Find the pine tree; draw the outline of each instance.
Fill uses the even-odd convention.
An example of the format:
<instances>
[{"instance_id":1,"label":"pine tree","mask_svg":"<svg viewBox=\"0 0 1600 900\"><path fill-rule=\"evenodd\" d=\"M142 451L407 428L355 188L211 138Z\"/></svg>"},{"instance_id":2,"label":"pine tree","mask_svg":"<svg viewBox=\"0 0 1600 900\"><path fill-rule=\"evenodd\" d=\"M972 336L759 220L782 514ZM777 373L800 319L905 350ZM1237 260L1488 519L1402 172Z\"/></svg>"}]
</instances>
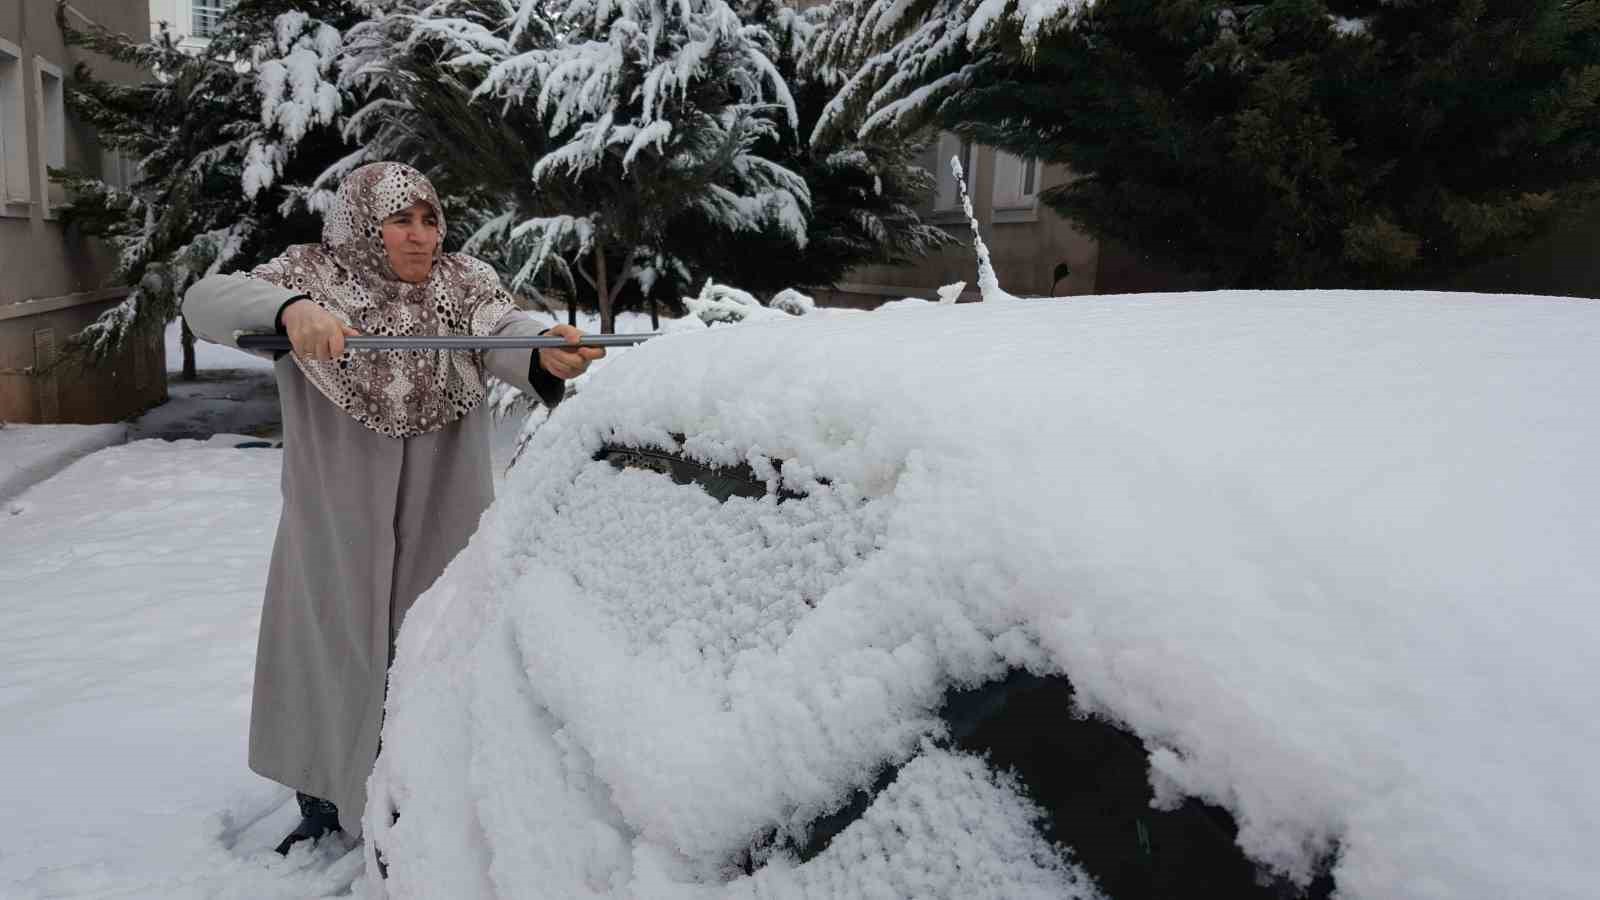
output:
<instances>
[{"instance_id":1,"label":"pine tree","mask_svg":"<svg viewBox=\"0 0 1600 900\"><path fill-rule=\"evenodd\" d=\"M350 31L340 86L365 98L366 106L351 117L355 139L367 144L370 155L407 159L428 173L448 201L464 209L452 222L470 226L472 252L496 266L518 292L558 292L584 306L599 308L592 254L574 232L545 246L514 226L551 217L552 210L582 219L596 183L623 194L678 192L669 208L645 197L627 202L653 208L668 225L655 228L647 252L634 252L634 277L623 284L607 275L614 310L661 300L676 310L708 279L742 285L765 297L791 286L830 284L855 264L910 260L948 239L941 230L921 223L914 208L932 188L931 176L911 163L921 145L915 137L865 141L842 137L812 147L805 140L831 95L834 85L800 67L800 56L815 26L802 14L775 0L747 0L732 8L794 97L793 123L779 105L766 111L744 155L774 163L803 179L812 197L800 242L791 217L746 216L731 227L723 209L690 202L697 188L692 180L677 189L649 169L668 149L647 148L626 174L601 166L575 180L563 171L531 179L533 167L571 137L553 131L538 101L551 58L595 52L594 33L575 31L563 23L577 12L562 4L523 4L511 18L499 0L401 0L377 5L373 19ZM474 92L491 78L491 68L510 60L524 64L514 88ZM626 241L606 241L608 273L628 269ZM689 98L729 91L701 75ZM603 191L604 203L619 202Z\"/></svg>"},{"instance_id":2,"label":"pine tree","mask_svg":"<svg viewBox=\"0 0 1600 900\"><path fill-rule=\"evenodd\" d=\"M843 0L830 10L836 24L814 50L835 66L868 60L837 94L822 130L858 128L867 134L937 125L1013 153L1068 165L1078 177L1042 196L1046 203L1098 235L1117 239L1158 259L1235 287L1416 285L1500 252L1590 204L1600 191L1596 104L1600 96L1600 4L1583 0L1268 0L1247 4L1191 0L1106 0L992 6L955 0L907 5L904 17L885 27L901 5Z\"/></svg>"},{"instance_id":3,"label":"pine tree","mask_svg":"<svg viewBox=\"0 0 1600 900\"><path fill-rule=\"evenodd\" d=\"M784 234L771 231L721 231L706 227L677 228L672 252L695 272L770 298L789 286L811 287L834 284L852 268L866 264L899 264L912 261L951 240L944 230L922 222L915 208L934 191L934 177L913 162L926 145L921 134L894 134L866 139L835 132L815 143L808 140L838 86L831 73L807 67L804 52L816 35L820 10L797 11L777 0L748 0L738 8L743 20L763 26L774 39L774 64L788 84L796 104L797 124L780 123L777 135L758 144L757 151L801 176L809 187L812 201L804 249L794 247Z\"/></svg>"},{"instance_id":4,"label":"pine tree","mask_svg":"<svg viewBox=\"0 0 1600 900\"><path fill-rule=\"evenodd\" d=\"M456 246L478 228L476 224L462 230L477 208L494 208L507 191L515 190L524 171L523 159L543 146L542 133L533 117L521 117L490 98L475 98L472 93L492 61L550 46L552 35L541 18L520 27L505 21L506 5L498 0L388 0L365 3L370 17L350 28L340 58L339 88L361 100L346 122L345 133L360 149L357 154L329 169L317 183L332 188L349 170L366 162L402 160L427 174L451 212L448 244Z\"/></svg>"},{"instance_id":5,"label":"pine tree","mask_svg":"<svg viewBox=\"0 0 1600 900\"><path fill-rule=\"evenodd\" d=\"M554 145L534 163L529 177L546 209L532 218L500 217L480 232L512 243L525 259L511 284L526 283L549 265L576 289L576 274L596 293L603 331L612 331L616 297L632 280L647 288L662 272L682 265L669 254L670 234L686 215L698 215L727 231L782 230L796 247L804 247L810 195L803 179L755 150L758 141L776 136L779 121L796 124L794 104L769 55L771 39L763 28L745 25L724 0L619 0L574 0L561 10L555 45L496 61L476 91L514 106L531 105ZM521 0L517 15L529 21L544 7L543 0Z\"/></svg>"},{"instance_id":6,"label":"pine tree","mask_svg":"<svg viewBox=\"0 0 1600 900\"><path fill-rule=\"evenodd\" d=\"M403 160L427 174L449 210L446 247L455 251L477 234L472 251L493 266L509 284L524 262L510 247L481 233L488 222L532 218L545 206L537 186L527 177L533 163L553 147L544 124L530 107L474 93L493 62L555 46L553 23L532 7L527 18L508 20L506 5L498 0L392 0L370 4L371 17L350 29L340 63L340 86L362 102L347 120L346 135L362 148L359 154L324 173L317 184L332 187L353 166L382 159ZM541 292L525 278L515 290L536 296Z\"/></svg>"},{"instance_id":7,"label":"pine tree","mask_svg":"<svg viewBox=\"0 0 1600 900\"><path fill-rule=\"evenodd\" d=\"M96 127L103 145L139 162L137 179L124 191L81 173L57 172L74 197L65 214L87 233L108 239L119 253L115 278L132 286L129 297L80 334L77 347L94 358L113 349L130 333L160 327L172 319L187 286L208 273L249 267L276 254L289 244L316 241L320 227L307 182L349 151L338 130L347 99L330 81L344 28L360 15L352 3L242 0L223 20L221 33L199 55L182 54L165 32L148 42L94 27L80 31L58 15L66 40L151 72L150 79L134 86L100 81L86 64L78 66L67 99L77 114ZM192 339L185 333L184 377L194 378Z\"/></svg>"}]
</instances>

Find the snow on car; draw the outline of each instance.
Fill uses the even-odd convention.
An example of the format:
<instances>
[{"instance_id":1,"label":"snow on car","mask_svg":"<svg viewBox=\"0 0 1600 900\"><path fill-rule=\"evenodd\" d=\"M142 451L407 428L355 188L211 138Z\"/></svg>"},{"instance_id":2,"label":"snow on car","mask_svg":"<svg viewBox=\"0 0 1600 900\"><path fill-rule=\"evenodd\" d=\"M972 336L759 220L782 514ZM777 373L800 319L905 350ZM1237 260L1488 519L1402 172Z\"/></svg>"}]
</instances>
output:
<instances>
[{"instance_id":1,"label":"snow on car","mask_svg":"<svg viewBox=\"0 0 1600 900\"><path fill-rule=\"evenodd\" d=\"M1175 896L1332 894L1342 898L1592 896L1599 829L1599 583L1600 305L1569 299L1412 293L1233 292L936 306L758 321L665 337L619 355L537 430L470 545L413 610L401 634L366 821L369 863L389 897L1092 897L1167 884Z\"/></svg>"}]
</instances>

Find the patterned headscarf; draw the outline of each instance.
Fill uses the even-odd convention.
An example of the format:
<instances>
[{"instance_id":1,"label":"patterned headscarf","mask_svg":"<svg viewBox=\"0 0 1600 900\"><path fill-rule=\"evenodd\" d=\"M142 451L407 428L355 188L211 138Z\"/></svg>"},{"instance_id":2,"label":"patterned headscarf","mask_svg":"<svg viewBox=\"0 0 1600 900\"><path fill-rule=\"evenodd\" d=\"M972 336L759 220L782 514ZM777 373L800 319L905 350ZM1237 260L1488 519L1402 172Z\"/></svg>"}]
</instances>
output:
<instances>
[{"instance_id":1,"label":"patterned headscarf","mask_svg":"<svg viewBox=\"0 0 1600 900\"><path fill-rule=\"evenodd\" d=\"M436 253L433 268L427 280L413 285L399 279L389 262L380 231L384 219L421 201L434 209L442 236L446 224L435 189L420 172L404 164L384 162L362 166L345 177L325 218L321 244L291 246L284 254L252 270L249 275L307 295L309 299L367 335L404 336L488 335L515 306L489 265L465 255ZM389 437L406 437L439 430L470 412L484 399L485 389L480 353L473 351L349 351L332 361L306 360L294 354L295 363L323 395L365 426Z\"/></svg>"}]
</instances>

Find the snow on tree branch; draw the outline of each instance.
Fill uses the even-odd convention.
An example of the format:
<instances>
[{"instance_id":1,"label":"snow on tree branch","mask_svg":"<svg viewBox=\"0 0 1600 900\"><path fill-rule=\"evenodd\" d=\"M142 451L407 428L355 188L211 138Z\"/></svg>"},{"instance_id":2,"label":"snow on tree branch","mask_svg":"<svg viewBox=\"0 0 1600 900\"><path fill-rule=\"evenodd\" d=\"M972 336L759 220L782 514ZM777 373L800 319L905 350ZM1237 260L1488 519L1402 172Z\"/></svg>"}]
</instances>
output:
<instances>
[{"instance_id":1,"label":"snow on tree branch","mask_svg":"<svg viewBox=\"0 0 1600 900\"><path fill-rule=\"evenodd\" d=\"M524 188L539 213L501 221L473 240L478 247L491 237L523 256L504 268L521 285L549 267L584 279L608 303L626 281L655 276L660 267L649 260L665 259L672 223L691 213L726 233L774 229L802 248L806 242L811 198L805 180L768 155L800 121L795 101L773 58L779 44L764 26L744 21L727 0L576 0L555 9L540 0L519 0L496 33L537 34L540 40L495 45L487 39L453 47L442 59L444 65L483 72L470 97L497 99L505 116L536 121L545 148L526 170Z\"/></svg>"},{"instance_id":2,"label":"snow on tree branch","mask_svg":"<svg viewBox=\"0 0 1600 900\"><path fill-rule=\"evenodd\" d=\"M1046 30L1072 26L1095 5L1095 0L837 0L818 14L821 22L807 47L803 63L840 87L809 138L815 145L832 133L850 129L857 120L857 136L905 127L915 127L952 92L966 84L965 58L1004 22L1018 26L1024 49L1031 51Z\"/></svg>"},{"instance_id":3,"label":"snow on tree branch","mask_svg":"<svg viewBox=\"0 0 1600 900\"><path fill-rule=\"evenodd\" d=\"M337 84L336 64L344 43L339 30L296 9L276 16L272 44L255 46L252 60L256 71L256 90L261 99L260 118L262 132L251 139L240 183L246 197L252 199L276 182L295 146L316 126L332 126L345 106L345 95Z\"/></svg>"}]
</instances>

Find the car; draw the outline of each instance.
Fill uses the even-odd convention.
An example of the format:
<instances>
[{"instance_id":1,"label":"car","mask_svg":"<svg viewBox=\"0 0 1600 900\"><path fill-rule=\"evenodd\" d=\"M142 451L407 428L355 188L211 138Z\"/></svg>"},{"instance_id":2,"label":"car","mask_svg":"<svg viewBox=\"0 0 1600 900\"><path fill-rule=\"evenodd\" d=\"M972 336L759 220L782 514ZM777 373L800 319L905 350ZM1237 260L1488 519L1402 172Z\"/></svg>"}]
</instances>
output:
<instances>
[{"instance_id":1,"label":"car","mask_svg":"<svg viewBox=\"0 0 1600 900\"><path fill-rule=\"evenodd\" d=\"M411 611L399 639L365 823L369 868L388 897L1329 897L1592 897L1600 788L1590 766L1600 735L1592 685L1599 683L1599 444L1600 308L1588 300L1412 292L1208 292L957 304L904 302L876 312L815 311L671 333L613 357L533 431L471 543Z\"/></svg>"}]
</instances>

